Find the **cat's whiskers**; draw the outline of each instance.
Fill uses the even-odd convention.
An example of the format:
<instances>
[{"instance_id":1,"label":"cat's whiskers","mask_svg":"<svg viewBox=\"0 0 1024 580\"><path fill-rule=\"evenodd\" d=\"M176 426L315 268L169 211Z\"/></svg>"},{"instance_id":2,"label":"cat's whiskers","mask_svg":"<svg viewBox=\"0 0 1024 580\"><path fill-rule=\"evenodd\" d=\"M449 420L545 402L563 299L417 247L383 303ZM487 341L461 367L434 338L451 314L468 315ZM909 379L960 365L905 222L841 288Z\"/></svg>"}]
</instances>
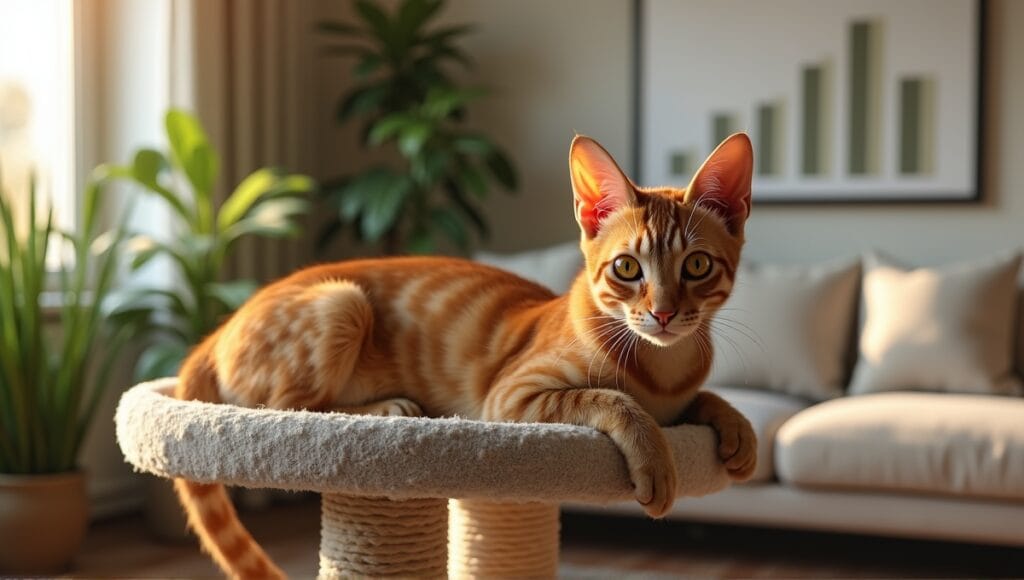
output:
<instances>
[{"instance_id":1,"label":"cat's whiskers","mask_svg":"<svg viewBox=\"0 0 1024 580\"><path fill-rule=\"evenodd\" d=\"M639 367L639 361L638 354L639 350L643 347L645 343L641 340L639 336L636 336L634 343L633 356L634 354L634 366Z\"/></svg>"},{"instance_id":2,"label":"cat's whiskers","mask_svg":"<svg viewBox=\"0 0 1024 580\"><path fill-rule=\"evenodd\" d=\"M582 338L587 338L596 342L604 333L604 331L622 324L623 326L625 323L619 319L612 318L614 319L603 323L592 328L588 329L574 339L574 342Z\"/></svg>"},{"instance_id":3,"label":"cat's whiskers","mask_svg":"<svg viewBox=\"0 0 1024 580\"><path fill-rule=\"evenodd\" d=\"M729 330L741 335L764 352L765 352L763 339L756 330L744 322L732 319L722 314L723 310L728 311L728 309L722 309L708 319L714 324L719 324Z\"/></svg>"},{"instance_id":4,"label":"cat's whiskers","mask_svg":"<svg viewBox=\"0 0 1024 580\"><path fill-rule=\"evenodd\" d=\"M623 342L628 341L632 333L631 329L627 327L628 333L621 333L610 347L606 350L605 355L599 368L598 375L599 381L603 374L603 369L608 359L609 354L620 346ZM616 389L619 390L618 379L618 370L619 366L617 361L615 369L614 380ZM622 351L620 349L620 356Z\"/></svg>"},{"instance_id":5,"label":"cat's whiskers","mask_svg":"<svg viewBox=\"0 0 1024 580\"><path fill-rule=\"evenodd\" d=\"M723 341L731 348L732 352L736 357L745 370L749 369L750 365L745 353L740 348L736 340L727 333L721 332L716 333L716 338ZM725 352L723 351L718 353L718 357L726 353Z\"/></svg>"},{"instance_id":6,"label":"cat's whiskers","mask_svg":"<svg viewBox=\"0 0 1024 580\"><path fill-rule=\"evenodd\" d=\"M623 354L628 353L629 346L632 340L633 336L628 336L626 340L624 349L620 350L617 357L615 369L614 376L615 385L617 390L622 390L619 383L619 371L621 367Z\"/></svg>"},{"instance_id":7,"label":"cat's whiskers","mask_svg":"<svg viewBox=\"0 0 1024 580\"><path fill-rule=\"evenodd\" d=\"M702 333L697 332L693 334L694 340L698 347L699 353L704 359L710 362L713 358L713 350L708 337Z\"/></svg>"},{"instance_id":8,"label":"cat's whiskers","mask_svg":"<svg viewBox=\"0 0 1024 580\"><path fill-rule=\"evenodd\" d=\"M628 378L628 369L625 365L628 363L629 353L631 349L639 338L636 332L632 332L626 337L625 343L616 363L615 375L616 383L616 387L620 390L624 390L627 385L626 382ZM620 388L618 378L620 368L622 372L623 382Z\"/></svg>"},{"instance_id":9,"label":"cat's whiskers","mask_svg":"<svg viewBox=\"0 0 1024 580\"><path fill-rule=\"evenodd\" d=\"M579 318L576 320L589 320L606 319L619 320L615 317L610 315L598 315L595 316Z\"/></svg>"},{"instance_id":10,"label":"cat's whiskers","mask_svg":"<svg viewBox=\"0 0 1024 580\"><path fill-rule=\"evenodd\" d=\"M598 381L604 376L603 371L608 360L609 355L618 348L621 343L628 338L632 330L627 327L625 327L617 333L608 341L612 344L606 344L602 349L604 353L601 364L598 370Z\"/></svg>"},{"instance_id":11,"label":"cat's whiskers","mask_svg":"<svg viewBox=\"0 0 1024 580\"><path fill-rule=\"evenodd\" d=\"M623 365L623 360L628 364L629 352L631 348L634 352L634 358L635 356L637 342L641 339L636 333L633 333L627 341L625 349L620 355L616 368L616 385L618 388L618 371L620 366L623 366L623 373L624 381L628 376L627 371Z\"/></svg>"},{"instance_id":12,"label":"cat's whiskers","mask_svg":"<svg viewBox=\"0 0 1024 580\"><path fill-rule=\"evenodd\" d=\"M595 327L586 329L583 333L577 333L572 340L560 349L557 357L553 363L556 367L561 361L565 353L584 337L596 341L600 338L600 331L613 326L621 321L619 319L609 315L584 318L580 320L587 320L607 318L612 320L603 323ZM599 333L597 337L589 336L595 333Z\"/></svg>"},{"instance_id":13,"label":"cat's whiskers","mask_svg":"<svg viewBox=\"0 0 1024 580\"><path fill-rule=\"evenodd\" d=\"M593 378L592 371L594 362L597 356L603 353L604 355L601 366L599 369L597 378L599 382L603 371L604 362L607 358L609 352L608 347L609 343L616 340L624 333L631 330L626 326L616 331L608 338L601 342L600 348L596 349L592 355L588 367L587 378L589 387L593 388Z\"/></svg>"},{"instance_id":14,"label":"cat's whiskers","mask_svg":"<svg viewBox=\"0 0 1024 580\"><path fill-rule=\"evenodd\" d=\"M741 327L733 325L736 324L732 321L720 320L715 323L720 326L715 329L719 331L716 335L724 337L733 334L733 339L744 339L748 341L756 347L763 353L767 352L762 342L757 338L749 334Z\"/></svg>"},{"instance_id":15,"label":"cat's whiskers","mask_svg":"<svg viewBox=\"0 0 1024 580\"><path fill-rule=\"evenodd\" d=\"M729 345L733 353L744 369L749 369L750 362L745 352L740 346L736 340L737 336L741 336L754 344L763 354L765 351L764 345L756 338L751 336L744 330L739 325L746 326L745 324L718 316L711 320L712 326L717 331L715 335L717 339L725 342L725 344Z\"/></svg>"},{"instance_id":16,"label":"cat's whiskers","mask_svg":"<svg viewBox=\"0 0 1024 580\"><path fill-rule=\"evenodd\" d=\"M576 333L573 340L566 346L570 346L576 342L582 337L589 337L591 334L620 322L620 320L613 316L604 315L600 316L596 316L578 319L587 321L592 320L599 320L606 319L605 321L592 327L586 328L580 333Z\"/></svg>"},{"instance_id":17,"label":"cat's whiskers","mask_svg":"<svg viewBox=\"0 0 1024 580\"><path fill-rule=\"evenodd\" d=\"M603 346L619 332L621 332L621 328L616 328L613 326L600 332L594 337L587 336L585 337L599 344L593 349L588 367L587 378L588 376L588 386L592 386L591 377L593 363L597 356L603 350Z\"/></svg>"}]
</instances>

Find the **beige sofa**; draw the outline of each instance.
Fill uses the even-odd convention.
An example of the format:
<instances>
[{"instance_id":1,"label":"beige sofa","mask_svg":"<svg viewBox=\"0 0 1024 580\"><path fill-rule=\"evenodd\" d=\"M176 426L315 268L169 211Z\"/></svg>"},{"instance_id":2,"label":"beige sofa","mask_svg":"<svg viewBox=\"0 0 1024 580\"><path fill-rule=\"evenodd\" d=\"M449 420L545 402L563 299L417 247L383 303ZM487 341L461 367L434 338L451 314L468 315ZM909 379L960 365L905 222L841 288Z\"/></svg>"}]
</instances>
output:
<instances>
[{"instance_id":1,"label":"beige sofa","mask_svg":"<svg viewBox=\"0 0 1024 580\"><path fill-rule=\"evenodd\" d=\"M831 315L831 327L850 325L849 341L816 334L806 351L843 350L781 377L778 360L758 361L764 352L749 354L731 371L713 372L709 386L749 417L759 436L759 467L750 482L704 498L679 500L669 518L686 520L1024 546L1024 403L1016 376L1009 377L1012 385L995 394L868 388L876 378L857 366L871 344L862 341L870 334L877 343L886 341L865 317L865 288L858 265L852 282L844 282L852 299L822 298L829 291L819 289L795 300L801 305L824 299L826 311L810 314L809 326ZM481 254L476 257L563 291L582 261L571 244L514 255ZM937 353L936 360L918 365L925 376L931 371L945 391L957 391L942 382L947 376L955 387L960 373L952 354ZM763 320L764 329L745 324L742 334L759 336L759 347L789 336L771 336L777 326ZM832 380L831 392L800 391L801 372ZM755 300L750 306L757 311L769 299L771 279L751 277ZM600 508L576 506L569 509L644 514L636 505L626 503ZM964 333L992 334L982 322L969 317ZM1013 316L1018 331L1024 330L1015 305L991 318L995 321ZM849 301L850 313L833 320L843 301ZM1015 366L1010 360L1012 376L1024 367L1024 357L1018 355ZM1020 352L1024 337L1012 337L1011 349ZM729 359L729 344L718 345L719 357ZM895 307L916 310L916 301ZM790 356L800 357L801 348L789 348ZM808 280L807 269L792 279ZM968 280L983 278L963 270Z\"/></svg>"}]
</instances>

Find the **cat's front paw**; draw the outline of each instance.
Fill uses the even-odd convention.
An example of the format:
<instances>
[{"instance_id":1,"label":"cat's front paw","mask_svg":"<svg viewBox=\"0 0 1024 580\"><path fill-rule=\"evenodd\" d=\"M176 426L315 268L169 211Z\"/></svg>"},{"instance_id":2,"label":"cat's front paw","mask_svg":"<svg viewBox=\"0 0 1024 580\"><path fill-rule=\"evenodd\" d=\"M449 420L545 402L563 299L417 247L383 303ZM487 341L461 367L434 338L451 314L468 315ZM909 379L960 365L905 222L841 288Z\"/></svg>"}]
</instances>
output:
<instances>
[{"instance_id":1,"label":"cat's front paw","mask_svg":"<svg viewBox=\"0 0 1024 580\"><path fill-rule=\"evenodd\" d=\"M651 462L635 470L631 475L636 500L641 504L648 515L653 518L660 518L665 516L670 510L674 502L677 486L677 474L670 456L668 461L659 460Z\"/></svg>"},{"instance_id":2,"label":"cat's front paw","mask_svg":"<svg viewBox=\"0 0 1024 580\"><path fill-rule=\"evenodd\" d=\"M643 441L647 444L623 450L628 466L636 500L643 506L648 515L654 518L661 518L669 512L674 502L677 489L677 474L672 453L664 436L656 425L646 437L638 437L633 440Z\"/></svg>"},{"instance_id":3,"label":"cat's front paw","mask_svg":"<svg viewBox=\"0 0 1024 580\"><path fill-rule=\"evenodd\" d=\"M757 440L756 435L749 421L741 414L733 409L727 409L711 419L711 424L717 433L719 441L717 451L731 478L735 481L745 481L751 477L757 464Z\"/></svg>"}]
</instances>

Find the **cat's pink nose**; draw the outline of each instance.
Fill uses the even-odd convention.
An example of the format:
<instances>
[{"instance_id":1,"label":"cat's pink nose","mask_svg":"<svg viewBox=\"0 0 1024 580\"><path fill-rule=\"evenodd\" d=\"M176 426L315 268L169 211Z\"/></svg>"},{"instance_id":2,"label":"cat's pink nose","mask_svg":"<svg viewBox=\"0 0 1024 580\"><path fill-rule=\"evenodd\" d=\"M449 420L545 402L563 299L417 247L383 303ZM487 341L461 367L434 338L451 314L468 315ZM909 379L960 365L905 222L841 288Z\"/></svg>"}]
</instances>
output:
<instances>
[{"instance_id":1,"label":"cat's pink nose","mask_svg":"<svg viewBox=\"0 0 1024 580\"><path fill-rule=\"evenodd\" d=\"M663 327L667 325L672 318L678 311L650 311L651 314Z\"/></svg>"}]
</instances>

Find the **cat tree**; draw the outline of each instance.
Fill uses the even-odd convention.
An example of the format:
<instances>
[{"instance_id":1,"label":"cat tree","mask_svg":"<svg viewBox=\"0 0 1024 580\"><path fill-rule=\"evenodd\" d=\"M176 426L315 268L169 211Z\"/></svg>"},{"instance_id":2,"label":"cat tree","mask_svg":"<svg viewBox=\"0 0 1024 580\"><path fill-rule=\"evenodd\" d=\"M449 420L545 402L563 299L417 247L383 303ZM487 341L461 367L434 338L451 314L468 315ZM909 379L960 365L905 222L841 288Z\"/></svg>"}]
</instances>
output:
<instances>
[{"instance_id":1,"label":"cat tree","mask_svg":"<svg viewBox=\"0 0 1024 580\"><path fill-rule=\"evenodd\" d=\"M122 396L116 415L117 436L122 452L135 469L163 476L248 487L314 491L322 493L320 577L401 575L423 577L554 577L558 571L558 502L606 503L632 499L632 488L623 458L610 439L595 430L568 425L492 423L453 418L384 418L328 413L255 409L172 399L174 378L134 386ZM700 496L724 489L730 481L715 452L716 437L708 426L679 426L665 429L677 461L681 496Z\"/></svg>"}]
</instances>

